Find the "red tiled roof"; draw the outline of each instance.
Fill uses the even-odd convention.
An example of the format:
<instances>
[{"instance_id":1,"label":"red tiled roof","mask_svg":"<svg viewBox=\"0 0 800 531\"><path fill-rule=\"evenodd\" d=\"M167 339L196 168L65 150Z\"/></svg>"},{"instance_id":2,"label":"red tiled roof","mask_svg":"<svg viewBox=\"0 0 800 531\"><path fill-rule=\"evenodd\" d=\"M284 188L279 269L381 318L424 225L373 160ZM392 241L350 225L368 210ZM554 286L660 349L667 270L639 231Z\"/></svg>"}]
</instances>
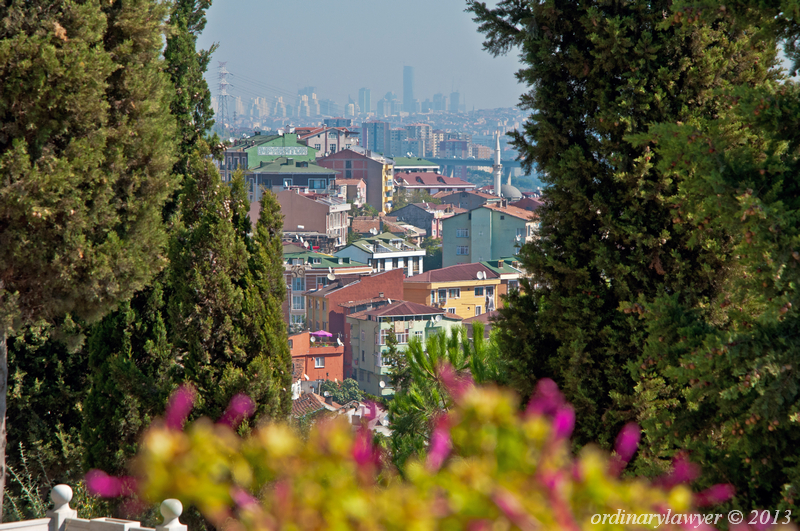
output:
<instances>
[{"instance_id":1,"label":"red tiled roof","mask_svg":"<svg viewBox=\"0 0 800 531\"><path fill-rule=\"evenodd\" d=\"M314 393L305 393L292 402L292 416L298 418L302 417L315 412L325 409L332 411L340 408L342 406L334 402L330 405L326 404L323 398Z\"/></svg>"},{"instance_id":2,"label":"red tiled roof","mask_svg":"<svg viewBox=\"0 0 800 531\"><path fill-rule=\"evenodd\" d=\"M387 301L388 299L384 297L374 297L370 299L365 299L343 303L339 304L340 307L347 308L351 308L356 307L360 305Z\"/></svg>"},{"instance_id":3,"label":"red tiled roof","mask_svg":"<svg viewBox=\"0 0 800 531\"><path fill-rule=\"evenodd\" d=\"M488 279L499 278L497 274L487 267L480 263L465 263L434 270L430 270L418 275L415 275L404 280L404 282L419 282L423 283L436 282L470 281L477 280L477 273L482 270Z\"/></svg>"},{"instance_id":4,"label":"red tiled roof","mask_svg":"<svg viewBox=\"0 0 800 531\"><path fill-rule=\"evenodd\" d=\"M509 204L511 206L517 207L531 212L536 211L539 207L543 205L543 202L537 200L532 198L524 198L520 200Z\"/></svg>"},{"instance_id":5,"label":"red tiled roof","mask_svg":"<svg viewBox=\"0 0 800 531\"><path fill-rule=\"evenodd\" d=\"M410 173L403 173L395 176L395 179L399 182L401 187L442 187L444 186L451 187L455 186L469 188L475 188L474 184L468 182L458 178L445 176L431 172L412 172Z\"/></svg>"},{"instance_id":6,"label":"red tiled roof","mask_svg":"<svg viewBox=\"0 0 800 531\"><path fill-rule=\"evenodd\" d=\"M359 185L359 183L364 183L363 179L336 179L335 183L338 185L349 185L347 186L354 185Z\"/></svg>"},{"instance_id":7,"label":"red tiled roof","mask_svg":"<svg viewBox=\"0 0 800 531\"><path fill-rule=\"evenodd\" d=\"M292 359L292 363L293 367L292 372L292 381L295 382L303 378L304 364L304 359L294 358L296 359Z\"/></svg>"},{"instance_id":8,"label":"red tiled roof","mask_svg":"<svg viewBox=\"0 0 800 531\"><path fill-rule=\"evenodd\" d=\"M356 219L358 218L352 220L351 225L351 230L356 233L362 234L367 233L372 229L380 230L380 220L376 218L367 220L363 219Z\"/></svg>"},{"instance_id":9,"label":"red tiled roof","mask_svg":"<svg viewBox=\"0 0 800 531\"><path fill-rule=\"evenodd\" d=\"M497 204L488 203L483 205L483 207L487 208L523 219L527 221L530 221L532 217L536 217L535 213L513 206L508 205L504 207Z\"/></svg>"},{"instance_id":10,"label":"red tiled roof","mask_svg":"<svg viewBox=\"0 0 800 531\"><path fill-rule=\"evenodd\" d=\"M456 214L467 212L467 210L447 203L441 204L429 203L412 203L414 205L427 210L447 211L451 211Z\"/></svg>"},{"instance_id":11,"label":"red tiled roof","mask_svg":"<svg viewBox=\"0 0 800 531\"><path fill-rule=\"evenodd\" d=\"M471 317L463 320L463 324L466 325L471 324L477 321L482 322L486 324L492 324L500 315L498 311L494 310L489 312L484 313L477 316Z\"/></svg>"},{"instance_id":12,"label":"red tiled roof","mask_svg":"<svg viewBox=\"0 0 800 531\"><path fill-rule=\"evenodd\" d=\"M380 308L371 310L367 310L350 315L350 317L358 318L362 318L368 315L375 317L402 316L411 315L424 315L443 314L445 310L407 301L397 301ZM452 313L447 315L452 318Z\"/></svg>"}]
</instances>

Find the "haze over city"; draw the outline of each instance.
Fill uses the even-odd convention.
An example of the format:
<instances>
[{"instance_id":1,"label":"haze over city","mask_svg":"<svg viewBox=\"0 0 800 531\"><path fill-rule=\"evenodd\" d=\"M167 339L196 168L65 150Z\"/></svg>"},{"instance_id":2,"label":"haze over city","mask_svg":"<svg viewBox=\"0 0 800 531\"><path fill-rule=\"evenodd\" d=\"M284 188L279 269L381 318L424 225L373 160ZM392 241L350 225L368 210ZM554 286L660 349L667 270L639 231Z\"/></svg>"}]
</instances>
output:
<instances>
[{"instance_id":1,"label":"haze over city","mask_svg":"<svg viewBox=\"0 0 800 531\"><path fill-rule=\"evenodd\" d=\"M438 93L447 94L457 91L466 110L516 106L523 90L513 75L520 67L516 53L495 58L481 48L483 40L469 14L464 12L465 2L461 0L407 0L399 4L364 0L341 2L312 1L301 8L296 3L244 0L234 4L215 2L208 12L208 24L198 40L198 47L205 49L218 42L206 77L213 95L218 94L218 61L226 62L231 86L229 93L242 99L280 96L293 105L299 89L309 86L314 87L318 98L334 100L340 107L351 99L357 101L359 88L371 89L373 105L390 90L403 99L403 66L412 66L415 71L414 97L422 102Z\"/></svg>"}]
</instances>

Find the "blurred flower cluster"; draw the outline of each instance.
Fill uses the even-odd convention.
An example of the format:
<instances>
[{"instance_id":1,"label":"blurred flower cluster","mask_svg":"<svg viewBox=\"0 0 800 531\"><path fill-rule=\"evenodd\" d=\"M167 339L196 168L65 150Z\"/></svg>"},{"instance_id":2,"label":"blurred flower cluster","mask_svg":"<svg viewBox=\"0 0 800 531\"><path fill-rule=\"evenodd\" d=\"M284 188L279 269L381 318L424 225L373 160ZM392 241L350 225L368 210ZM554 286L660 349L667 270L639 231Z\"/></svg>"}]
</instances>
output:
<instances>
[{"instance_id":1,"label":"blurred flower cluster","mask_svg":"<svg viewBox=\"0 0 800 531\"><path fill-rule=\"evenodd\" d=\"M653 528L649 526L604 525L590 522L595 514L690 513L698 501L709 505L732 496L728 486L719 486L696 497L686 485L695 472L688 462L678 462L670 475L657 482L619 477L636 450L639 438L638 426L628 425L620 434L613 455L588 446L575 457L571 451L569 439L576 417L553 382L544 379L527 408L521 408L515 393L492 386L476 386L452 374L449 385L455 407L437 418L427 455L408 461L402 477L393 470L365 426L355 427L340 418L316 424L305 442L287 425L274 423L261 426L244 438L236 434L234 418L240 420L252 411L252 404L244 397L236 398L220 423L202 419L183 427L193 394L184 388L172 402L165 420L154 424L146 434L136 462L136 487L144 498L155 501L171 497L196 506L218 528L253 531L280 529L472 529L551 529L555 530ZM681 528L664 523L659 529Z\"/></svg>"}]
</instances>

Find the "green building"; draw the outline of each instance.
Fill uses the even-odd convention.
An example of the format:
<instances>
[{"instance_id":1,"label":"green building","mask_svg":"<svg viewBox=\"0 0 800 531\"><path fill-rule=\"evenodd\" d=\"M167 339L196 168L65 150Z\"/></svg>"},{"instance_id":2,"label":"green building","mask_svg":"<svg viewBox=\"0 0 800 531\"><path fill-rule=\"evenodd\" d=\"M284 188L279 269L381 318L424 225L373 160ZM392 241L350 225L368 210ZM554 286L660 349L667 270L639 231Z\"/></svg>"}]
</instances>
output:
<instances>
[{"instance_id":1,"label":"green building","mask_svg":"<svg viewBox=\"0 0 800 531\"><path fill-rule=\"evenodd\" d=\"M225 151L223 160L220 164L220 173L223 181L228 182L237 169L252 170L266 164L270 164L280 158L287 158L295 162L315 162L317 150L309 147L302 141L298 140L298 135L294 133L287 133L274 135L263 135L257 134L251 137L239 140L232 146Z\"/></svg>"},{"instance_id":2,"label":"green building","mask_svg":"<svg viewBox=\"0 0 800 531\"><path fill-rule=\"evenodd\" d=\"M427 338L443 333L451 334L453 328L461 325L462 318L458 315L447 313L442 309L405 301L396 301L376 309L358 312L345 317L350 327L350 338L353 360L353 376L364 391L377 396L385 396L393 394L388 374L390 368L384 362L384 355L387 350L386 341L390 330L394 330L399 343L398 350L405 350L410 339L417 337L424 343Z\"/></svg>"},{"instance_id":3,"label":"green building","mask_svg":"<svg viewBox=\"0 0 800 531\"><path fill-rule=\"evenodd\" d=\"M453 216L442 221L442 266L446 267L458 264L488 261L516 255L520 245L535 238L538 231L538 220L535 213L503 203L487 203L468 212Z\"/></svg>"}]
</instances>

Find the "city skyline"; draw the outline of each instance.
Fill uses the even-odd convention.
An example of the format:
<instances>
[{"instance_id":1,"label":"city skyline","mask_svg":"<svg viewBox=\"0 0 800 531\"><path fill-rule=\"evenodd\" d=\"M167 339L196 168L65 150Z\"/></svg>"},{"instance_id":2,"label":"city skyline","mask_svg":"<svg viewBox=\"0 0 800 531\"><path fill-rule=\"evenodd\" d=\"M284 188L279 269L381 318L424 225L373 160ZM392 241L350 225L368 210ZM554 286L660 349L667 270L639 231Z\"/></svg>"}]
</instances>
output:
<instances>
[{"instance_id":1,"label":"city skyline","mask_svg":"<svg viewBox=\"0 0 800 531\"><path fill-rule=\"evenodd\" d=\"M388 92L394 92L402 100L404 88L403 67L413 67L413 97L421 102L439 93L449 96L451 92L459 92L467 110L516 106L523 90L513 75L519 67L516 54L494 58L482 49L482 35L477 32L477 26L463 10L466 4L463 0L441 0L432 4L421 0L407 0L399 10L375 9L376 3L365 0L353 0L345 4L312 3L299 20L293 4L247 0L241 0L234 11L229 4L215 3L208 11L208 24L199 38L198 47L205 49L218 42L206 77L213 94L218 95L217 68L219 61L227 62L229 94L245 99L260 97L282 97L286 103L294 105L299 90L309 86L316 87L317 98L333 100L342 108L350 101L359 102L359 89L370 89L372 106Z\"/></svg>"}]
</instances>

